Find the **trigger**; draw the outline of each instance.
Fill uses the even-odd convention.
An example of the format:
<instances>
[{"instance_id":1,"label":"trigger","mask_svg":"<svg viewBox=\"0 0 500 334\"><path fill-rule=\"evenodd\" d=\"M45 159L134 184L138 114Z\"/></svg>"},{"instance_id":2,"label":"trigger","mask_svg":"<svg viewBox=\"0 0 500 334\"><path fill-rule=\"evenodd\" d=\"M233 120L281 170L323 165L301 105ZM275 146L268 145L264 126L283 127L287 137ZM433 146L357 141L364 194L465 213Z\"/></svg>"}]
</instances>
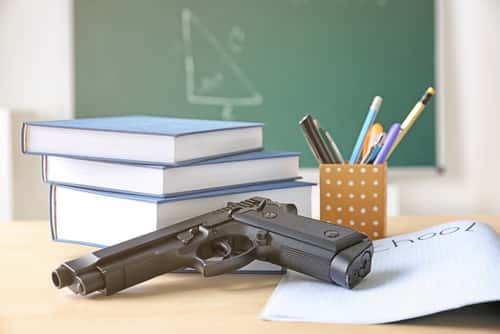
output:
<instances>
[{"instance_id":1,"label":"trigger","mask_svg":"<svg viewBox=\"0 0 500 334\"><path fill-rule=\"evenodd\" d=\"M232 248L228 241L226 240L219 240L214 243L214 251L216 254L224 259L229 258L232 253Z\"/></svg>"}]
</instances>

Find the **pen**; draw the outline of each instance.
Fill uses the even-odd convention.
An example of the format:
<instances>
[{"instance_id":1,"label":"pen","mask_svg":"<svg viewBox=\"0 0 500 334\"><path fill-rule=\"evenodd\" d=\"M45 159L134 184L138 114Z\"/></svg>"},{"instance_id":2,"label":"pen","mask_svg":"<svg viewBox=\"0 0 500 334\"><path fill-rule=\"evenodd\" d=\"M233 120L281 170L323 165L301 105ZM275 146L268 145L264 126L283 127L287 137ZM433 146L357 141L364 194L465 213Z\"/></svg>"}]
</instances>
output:
<instances>
[{"instance_id":1,"label":"pen","mask_svg":"<svg viewBox=\"0 0 500 334\"><path fill-rule=\"evenodd\" d=\"M363 158L368 152L371 146L372 146L376 143L377 139L379 136L384 130L384 129L381 123L375 123L370 129L366 137L363 146L363 150L362 154Z\"/></svg>"},{"instance_id":2,"label":"pen","mask_svg":"<svg viewBox=\"0 0 500 334\"><path fill-rule=\"evenodd\" d=\"M380 164L384 163L389 156L389 154L391 150L394 146L400 133L400 125L399 123L395 123L390 127L389 132L388 132L383 145L379 153L376 157L373 163L376 164Z\"/></svg>"},{"instance_id":3,"label":"pen","mask_svg":"<svg viewBox=\"0 0 500 334\"><path fill-rule=\"evenodd\" d=\"M386 133L380 133L376 141L370 148L366 155L365 155L361 161L362 164L368 164L374 161L381 149L385 140Z\"/></svg>"},{"instance_id":4,"label":"pen","mask_svg":"<svg viewBox=\"0 0 500 334\"><path fill-rule=\"evenodd\" d=\"M315 140L313 139L312 132L311 128L312 128L311 124L312 122L311 117L310 115L306 115L299 123L303 131L304 136L309 147L315 158L320 165L323 162L317 147Z\"/></svg>"},{"instance_id":5,"label":"pen","mask_svg":"<svg viewBox=\"0 0 500 334\"><path fill-rule=\"evenodd\" d=\"M429 87L425 93L422 97L416 104L405 119L401 125L401 129L398 136L387 157L387 160L394 151L397 146L405 136L409 130L424 110L426 106L432 97L435 93L435 89L433 87Z\"/></svg>"},{"instance_id":6,"label":"pen","mask_svg":"<svg viewBox=\"0 0 500 334\"><path fill-rule=\"evenodd\" d=\"M320 132L322 138L325 144L330 156L334 161L336 163L340 163L340 164L344 163L344 161L341 153L329 132L326 130L320 127L319 121L316 119L314 119L314 124L316 125Z\"/></svg>"},{"instance_id":7,"label":"pen","mask_svg":"<svg viewBox=\"0 0 500 334\"><path fill-rule=\"evenodd\" d=\"M364 140L369 129L373 124L378 112L380 109L381 104L383 100L380 96L375 96L370 107L367 115L356 142L349 162L351 164L356 164L359 160L361 155L362 147Z\"/></svg>"},{"instance_id":8,"label":"pen","mask_svg":"<svg viewBox=\"0 0 500 334\"><path fill-rule=\"evenodd\" d=\"M321 135L313 119L310 115L306 115L299 123L302 129L307 142L310 148L318 163L334 163L333 159L329 155L326 148L324 143L322 140Z\"/></svg>"},{"instance_id":9,"label":"pen","mask_svg":"<svg viewBox=\"0 0 500 334\"><path fill-rule=\"evenodd\" d=\"M322 129L319 122L317 118L313 118L313 123L316 130L320 137L320 145L324 150L326 154L326 161L331 161L328 163L337 163L337 162L333 155L332 149L329 144L328 138L326 136L326 130Z\"/></svg>"},{"instance_id":10,"label":"pen","mask_svg":"<svg viewBox=\"0 0 500 334\"><path fill-rule=\"evenodd\" d=\"M343 164L344 162L343 156L342 155L338 147L333 139L333 138L327 130L325 133L325 134L331 147L335 160L337 160L337 163L339 163Z\"/></svg>"},{"instance_id":11,"label":"pen","mask_svg":"<svg viewBox=\"0 0 500 334\"><path fill-rule=\"evenodd\" d=\"M316 130L316 131L319 135L320 143L319 142L320 147L325 151L326 157L325 161L327 161L327 163L335 163L337 162L333 155L332 149L329 145L328 138L327 140L326 134L326 130L325 130L321 127L319 122L317 118L313 118L313 124Z\"/></svg>"}]
</instances>

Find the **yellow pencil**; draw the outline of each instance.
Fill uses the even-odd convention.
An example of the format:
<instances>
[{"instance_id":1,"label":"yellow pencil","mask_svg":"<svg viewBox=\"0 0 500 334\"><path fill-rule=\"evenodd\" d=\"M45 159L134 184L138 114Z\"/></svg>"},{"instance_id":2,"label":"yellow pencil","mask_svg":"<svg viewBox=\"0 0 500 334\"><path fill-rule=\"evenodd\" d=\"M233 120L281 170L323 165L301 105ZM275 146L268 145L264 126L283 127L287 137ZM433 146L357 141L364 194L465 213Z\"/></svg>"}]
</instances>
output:
<instances>
[{"instance_id":1,"label":"yellow pencil","mask_svg":"<svg viewBox=\"0 0 500 334\"><path fill-rule=\"evenodd\" d=\"M401 125L401 130L393 146L386 159L388 159L394 151L397 146L407 133L424 110L426 106L430 100L435 94L435 90L433 87L429 87L425 93L422 97L416 104L405 119Z\"/></svg>"}]
</instances>

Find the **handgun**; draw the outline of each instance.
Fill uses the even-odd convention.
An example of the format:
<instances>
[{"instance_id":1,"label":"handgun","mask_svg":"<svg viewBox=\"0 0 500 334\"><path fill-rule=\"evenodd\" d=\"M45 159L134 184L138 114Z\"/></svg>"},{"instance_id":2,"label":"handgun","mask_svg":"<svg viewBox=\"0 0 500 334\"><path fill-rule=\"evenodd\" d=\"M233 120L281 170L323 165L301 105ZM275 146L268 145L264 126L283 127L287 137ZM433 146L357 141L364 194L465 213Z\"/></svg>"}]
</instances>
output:
<instances>
[{"instance_id":1,"label":"handgun","mask_svg":"<svg viewBox=\"0 0 500 334\"><path fill-rule=\"evenodd\" d=\"M51 278L55 288L69 287L75 294L86 295L99 291L107 296L162 274L185 268L193 268L206 277L214 276L234 271L256 260L266 261L346 288L352 288L370 272L373 252L372 242L365 235L350 228L321 221L298 215L296 206L292 204L284 204L260 197L254 197L240 202L230 202L223 208L175 224L97 251L64 263L52 272Z\"/></svg>"}]
</instances>

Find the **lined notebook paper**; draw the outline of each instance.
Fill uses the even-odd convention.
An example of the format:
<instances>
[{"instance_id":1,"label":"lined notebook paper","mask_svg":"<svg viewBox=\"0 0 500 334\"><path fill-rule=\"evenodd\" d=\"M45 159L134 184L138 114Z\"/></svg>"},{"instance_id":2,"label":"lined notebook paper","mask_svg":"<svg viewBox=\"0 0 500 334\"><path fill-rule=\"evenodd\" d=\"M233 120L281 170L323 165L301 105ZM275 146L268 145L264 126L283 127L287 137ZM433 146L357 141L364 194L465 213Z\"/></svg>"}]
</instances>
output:
<instances>
[{"instance_id":1,"label":"lined notebook paper","mask_svg":"<svg viewBox=\"0 0 500 334\"><path fill-rule=\"evenodd\" d=\"M500 300L500 238L490 226L473 221L460 221L436 226L422 231L374 241L375 251L371 273L352 291L289 271L273 293L261 315L262 320L370 324L392 322L421 316L474 304Z\"/></svg>"}]
</instances>

